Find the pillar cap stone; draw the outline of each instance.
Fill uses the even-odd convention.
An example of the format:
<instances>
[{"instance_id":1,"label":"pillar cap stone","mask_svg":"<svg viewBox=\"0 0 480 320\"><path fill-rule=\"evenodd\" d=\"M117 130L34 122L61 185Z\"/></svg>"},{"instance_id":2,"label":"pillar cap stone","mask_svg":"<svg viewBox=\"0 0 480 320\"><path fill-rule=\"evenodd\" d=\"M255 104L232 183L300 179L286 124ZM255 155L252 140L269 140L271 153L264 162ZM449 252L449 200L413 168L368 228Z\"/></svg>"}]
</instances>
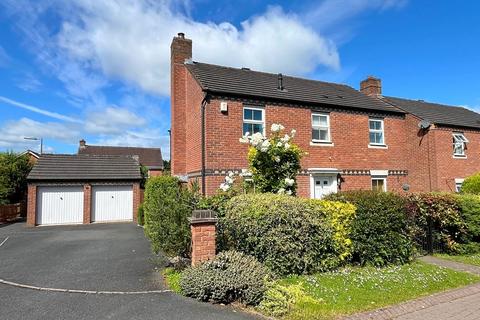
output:
<instances>
[{"instance_id":1,"label":"pillar cap stone","mask_svg":"<svg viewBox=\"0 0 480 320\"><path fill-rule=\"evenodd\" d=\"M217 217L217 213L215 211L211 210L193 210L192 215L189 219L189 220L191 224L210 223L216 223L218 219Z\"/></svg>"}]
</instances>

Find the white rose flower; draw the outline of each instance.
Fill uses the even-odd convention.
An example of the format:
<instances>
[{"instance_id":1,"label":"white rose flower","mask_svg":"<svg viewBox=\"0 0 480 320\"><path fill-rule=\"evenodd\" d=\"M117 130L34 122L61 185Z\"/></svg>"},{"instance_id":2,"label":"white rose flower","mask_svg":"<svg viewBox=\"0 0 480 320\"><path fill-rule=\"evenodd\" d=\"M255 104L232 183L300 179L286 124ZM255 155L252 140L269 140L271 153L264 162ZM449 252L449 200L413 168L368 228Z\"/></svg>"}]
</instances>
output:
<instances>
[{"instance_id":1,"label":"white rose flower","mask_svg":"<svg viewBox=\"0 0 480 320\"><path fill-rule=\"evenodd\" d=\"M292 195L292 191L291 190L287 190L289 191L286 191L287 196L288 195Z\"/></svg>"},{"instance_id":2,"label":"white rose flower","mask_svg":"<svg viewBox=\"0 0 480 320\"><path fill-rule=\"evenodd\" d=\"M285 142L284 148L287 150L290 148L290 144L286 143Z\"/></svg>"},{"instance_id":3,"label":"white rose flower","mask_svg":"<svg viewBox=\"0 0 480 320\"><path fill-rule=\"evenodd\" d=\"M229 171L228 174L229 177L232 178L234 177L234 173L231 171Z\"/></svg>"},{"instance_id":4,"label":"white rose flower","mask_svg":"<svg viewBox=\"0 0 480 320\"><path fill-rule=\"evenodd\" d=\"M277 192L277 194L284 194L285 193L285 189L284 188L280 188Z\"/></svg>"},{"instance_id":5,"label":"white rose flower","mask_svg":"<svg viewBox=\"0 0 480 320\"><path fill-rule=\"evenodd\" d=\"M291 132L291 134L290 134L292 138L294 138L296 134L296 130L294 129L292 129Z\"/></svg>"},{"instance_id":6,"label":"white rose flower","mask_svg":"<svg viewBox=\"0 0 480 320\"><path fill-rule=\"evenodd\" d=\"M278 164L281 160L279 156L275 156L274 160L275 160Z\"/></svg>"},{"instance_id":7,"label":"white rose flower","mask_svg":"<svg viewBox=\"0 0 480 320\"><path fill-rule=\"evenodd\" d=\"M276 132L280 131L280 127L279 124L275 124L275 123L271 125L271 131L275 133Z\"/></svg>"},{"instance_id":8,"label":"white rose flower","mask_svg":"<svg viewBox=\"0 0 480 320\"><path fill-rule=\"evenodd\" d=\"M267 152L271 144L270 143L268 140L264 140L260 146L260 151L263 152Z\"/></svg>"},{"instance_id":9,"label":"white rose flower","mask_svg":"<svg viewBox=\"0 0 480 320\"><path fill-rule=\"evenodd\" d=\"M282 142L278 142L277 145L277 147L281 147L283 145Z\"/></svg>"},{"instance_id":10,"label":"white rose flower","mask_svg":"<svg viewBox=\"0 0 480 320\"><path fill-rule=\"evenodd\" d=\"M229 177L228 175L226 178L225 176L225 183L229 184L233 184L234 181L233 178Z\"/></svg>"},{"instance_id":11,"label":"white rose flower","mask_svg":"<svg viewBox=\"0 0 480 320\"><path fill-rule=\"evenodd\" d=\"M228 184L224 183L223 182L220 186L220 189L224 191L225 193L229 188L230 190L230 186Z\"/></svg>"},{"instance_id":12,"label":"white rose flower","mask_svg":"<svg viewBox=\"0 0 480 320\"><path fill-rule=\"evenodd\" d=\"M294 182L295 182L294 179L289 178L285 178L285 182L287 186L293 186Z\"/></svg>"}]
</instances>

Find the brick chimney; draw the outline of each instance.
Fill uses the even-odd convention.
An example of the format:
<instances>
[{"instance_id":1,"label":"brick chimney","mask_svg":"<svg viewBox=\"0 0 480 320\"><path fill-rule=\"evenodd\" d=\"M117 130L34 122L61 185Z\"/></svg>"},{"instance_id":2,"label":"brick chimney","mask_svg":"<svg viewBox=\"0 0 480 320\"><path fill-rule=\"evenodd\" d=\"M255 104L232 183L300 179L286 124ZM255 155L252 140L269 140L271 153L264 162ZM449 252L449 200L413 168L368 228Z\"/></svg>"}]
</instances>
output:
<instances>
[{"instance_id":1,"label":"brick chimney","mask_svg":"<svg viewBox=\"0 0 480 320\"><path fill-rule=\"evenodd\" d=\"M172 150L170 150L171 158L171 171L172 175L186 175L186 160L187 156L186 143L186 83L187 71L185 66L185 62L192 59L192 40L185 38L185 33L179 33L173 39L171 45L171 144Z\"/></svg>"},{"instance_id":2,"label":"brick chimney","mask_svg":"<svg viewBox=\"0 0 480 320\"><path fill-rule=\"evenodd\" d=\"M84 149L86 146L86 141L83 139L82 138L79 142L79 149Z\"/></svg>"},{"instance_id":3,"label":"brick chimney","mask_svg":"<svg viewBox=\"0 0 480 320\"><path fill-rule=\"evenodd\" d=\"M360 82L360 91L365 94L370 96L374 96L376 97L381 96L382 92L382 88L381 79L372 76L368 76L368 78Z\"/></svg>"}]
</instances>

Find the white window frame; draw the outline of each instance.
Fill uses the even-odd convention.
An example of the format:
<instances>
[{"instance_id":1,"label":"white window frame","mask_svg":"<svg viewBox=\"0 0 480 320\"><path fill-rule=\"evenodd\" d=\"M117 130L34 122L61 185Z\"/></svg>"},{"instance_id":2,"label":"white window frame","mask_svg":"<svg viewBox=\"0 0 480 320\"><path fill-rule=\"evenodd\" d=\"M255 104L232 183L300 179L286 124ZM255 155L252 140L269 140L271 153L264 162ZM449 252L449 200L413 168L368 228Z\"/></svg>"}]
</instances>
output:
<instances>
[{"instance_id":1,"label":"white window frame","mask_svg":"<svg viewBox=\"0 0 480 320\"><path fill-rule=\"evenodd\" d=\"M452 135L453 156L456 157L466 157L466 145L469 141L468 140L462 132L453 132ZM458 145L461 144L462 148L461 147L462 152L457 154L456 150L456 146Z\"/></svg>"},{"instance_id":2,"label":"white window frame","mask_svg":"<svg viewBox=\"0 0 480 320\"><path fill-rule=\"evenodd\" d=\"M463 184L464 180L465 179L456 178L455 181L455 192L457 193L461 192L461 188Z\"/></svg>"},{"instance_id":3,"label":"white window frame","mask_svg":"<svg viewBox=\"0 0 480 320\"><path fill-rule=\"evenodd\" d=\"M376 180L383 180L383 192L387 192L387 177L385 176L371 176L371 188L373 191L373 181Z\"/></svg>"},{"instance_id":4,"label":"white window frame","mask_svg":"<svg viewBox=\"0 0 480 320\"><path fill-rule=\"evenodd\" d=\"M265 109L261 107L251 106L247 105L243 107L242 114L242 120L243 118L242 126L242 135L244 134L243 130L243 126L245 123L250 124L261 124L263 130L262 134L265 135ZM262 120L257 120L245 119L245 111L246 109L250 110L261 111L262 115ZM250 135L254 133L249 131Z\"/></svg>"},{"instance_id":5,"label":"white window frame","mask_svg":"<svg viewBox=\"0 0 480 320\"><path fill-rule=\"evenodd\" d=\"M331 137L330 122L330 116L329 114L321 113L312 113L311 116L311 123L312 131L315 130L327 130L328 139L324 140L318 139L313 139L313 137L311 137L311 141L315 143L331 143L332 141ZM327 121L327 126L315 125L313 124L313 120L314 116L322 116L326 117Z\"/></svg>"},{"instance_id":6,"label":"white window frame","mask_svg":"<svg viewBox=\"0 0 480 320\"><path fill-rule=\"evenodd\" d=\"M369 145L376 146L386 146L385 128L384 125L384 119L373 118L369 118L369 123L368 121L369 127ZM382 133L383 142L382 143L378 143L372 142L370 140L370 133ZM371 129L370 126L370 122L380 122L381 124L381 129Z\"/></svg>"}]
</instances>

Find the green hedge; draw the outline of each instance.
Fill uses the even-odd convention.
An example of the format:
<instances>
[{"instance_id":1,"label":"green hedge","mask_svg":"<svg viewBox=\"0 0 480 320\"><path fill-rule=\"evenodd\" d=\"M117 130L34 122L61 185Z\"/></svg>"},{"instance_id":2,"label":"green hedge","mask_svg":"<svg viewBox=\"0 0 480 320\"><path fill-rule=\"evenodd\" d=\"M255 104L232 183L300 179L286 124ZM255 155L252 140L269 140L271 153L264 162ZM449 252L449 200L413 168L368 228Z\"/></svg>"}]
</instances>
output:
<instances>
[{"instance_id":1,"label":"green hedge","mask_svg":"<svg viewBox=\"0 0 480 320\"><path fill-rule=\"evenodd\" d=\"M477 173L465 179L462 185L461 189L462 193L467 194L480 194L480 173Z\"/></svg>"},{"instance_id":2,"label":"green hedge","mask_svg":"<svg viewBox=\"0 0 480 320\"><path fill-rule=\"evenodd\" d=\"M267 268L266 268L254 258L235 251L226 251L217 255L214 259L183 271L180 280L180 285L182 293L187 296L195 298L202 301L210 301L218 303L230 303L236 301L249 305L257 305L262 299L270 279L270 275Z\"/></svg>"},{"instance_id":3,"label":"green hedge","mask_svg":"<svg viewBox=\"0 0 480 320\"><path fill-rule=\"evenodd\" d=\"M349 238L349 221L355 212L354 206L348 204L317 202L294 197L270 194L249 194L235 197L229 200L225 207L225 217L219 220L220 229L228 241L228 247L253 256L277 274L301 274L327 270L335 268L342 264L350 254L351 244Z\"/></svg>"},{"instance_id":4,"label":"green hedge","mask_svg":"<svg viewBox=\"0 0 480 320\"><path fill-rule=\"evenodd\" d=\"M195 205L195 198L194 194L180 184L177 178L170 176L149 177L146 186L143 206L145 223L145 233L151 241L152 249L155 253L161 251L168 256L190 256L191 237L190 226L188 219L191 215L193 209Z\"/></svg>"},{"instance_id":5,"label":"green hedge","mask_svg":"<svg viewBox=\"0 0 480 320\"><path fill-rule=\"evenodd\" d=\"M408 218L405 208L406 200L402 196L392 193L365 191L352 191L329 195L326 199L353 203L357 208L356 216L353 222L351 236L353 243L353 253L351 262L363 265L368 264L376 266L382 266L393 263L400 264L411 261L414 253L414 244L411 237Z\"/></svg>"}]
</instances>

